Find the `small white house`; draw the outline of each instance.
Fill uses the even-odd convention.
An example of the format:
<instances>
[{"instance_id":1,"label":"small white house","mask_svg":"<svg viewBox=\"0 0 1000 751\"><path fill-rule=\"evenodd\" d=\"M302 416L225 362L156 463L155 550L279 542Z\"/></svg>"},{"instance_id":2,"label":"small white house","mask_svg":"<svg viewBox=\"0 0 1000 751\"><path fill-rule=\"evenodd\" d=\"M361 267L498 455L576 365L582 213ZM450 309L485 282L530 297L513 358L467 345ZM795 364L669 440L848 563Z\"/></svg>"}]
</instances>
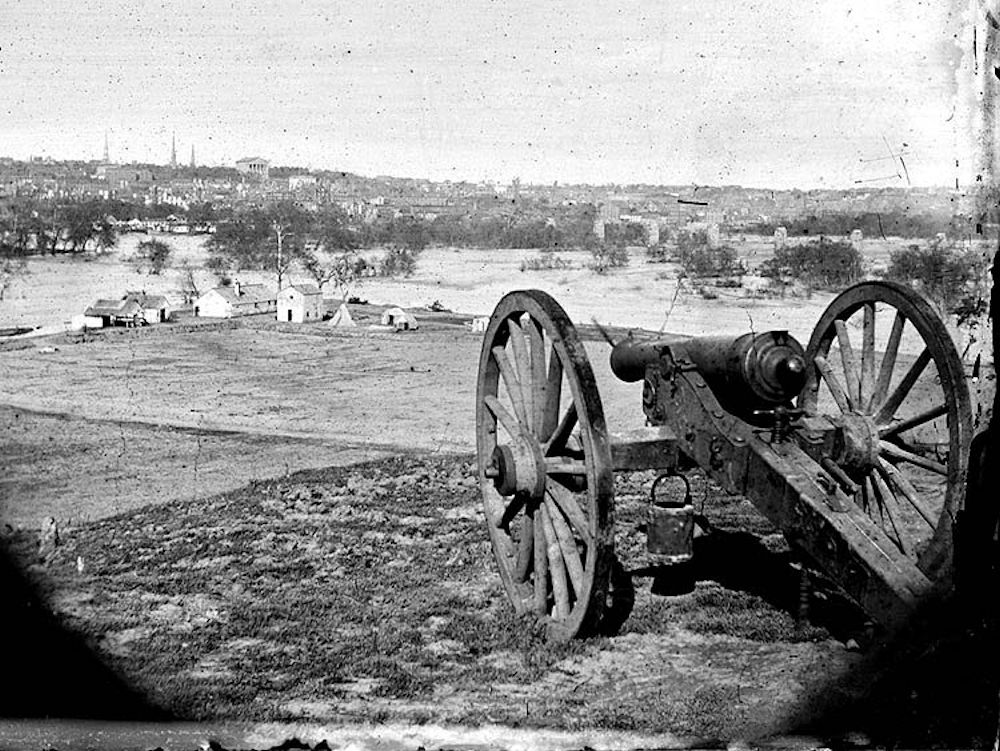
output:
<instances>
[{"instance_id":1,"label":"small white house","mask_svg":"<svg viewBox=\"0 0 1000 751\"><path fill-rule=\"evenodd\" d=\"M131 327L140 326L150 322L147 318L141 305L134 296L125 296L118 300L104 299L99 299L85 310L83 321L85 328L98 328L114 326L124 326Z\"/></svg>"},{"instance_id":2,"label":"small white house","mask_svg":"<svg viewBox=\"0 0 1000 751\"><path fill-rule=\"evenodd\" d=\"M69 327L71 331L82 331L90 329L98 329L104 327L104 317L98 316L81 314L79 315L74 315L71 319Z\"/></svg>"},{"instance_id":3,"label":"small white house","mask_svg":"<svg viewBox=\"0 0 1000 751\"><path fill-rule=\"evenodd\" d=\"M381 320L381 325L394 327L397 331L402 330L412 330L418 328L416 319L408 312L398 307L391 307L382 313Z\"/></svg>"},{"instance_id":4,"label":"small white house","mask_svg":"<svg viewBox=\"0 0 1000 751\"><path fill-rule=\"evenodd\" d=\"M475 317L472 322L471 327L473 333L485 333L488 327L490 318L486 317Z\"/></svg>"},{"instance_id":5,"label":"small white house","mask_svg":"<svg viewBox=\"0 0 1000 751\"><path fill-rule=\"evenodd\" d=\"M127 291L125 300L133 300L141 307L143 320L150 324L165 322L171 319L171 308L169 302L165 296L148 294L143 291Z\"/></svg>"},{"instance_id":6,"label":"small white house","mask_svg":"<svg viewBox=\"0 0 1000 751\"><path fill-rule=\"evenodd\" d=\"M204 293L195 301L194 310L195 316L204 317L226 318L261 313L274 313L277 308L277 296L263 285L257 284L242 284L236 281L232 287L216 287Z\"/></svg>"},{"instance_id":7,"label":"small white house","mask_svg":"<svg viewBox=\"0 0 1000 751\"><path fill-rule=\"evenodd\" d=\"M320 290L315 284L295 284L287 286L279 292L277 299L277 321L300 323L321 321L324 313L323 297Z\"/></svg>"}]
</instances>

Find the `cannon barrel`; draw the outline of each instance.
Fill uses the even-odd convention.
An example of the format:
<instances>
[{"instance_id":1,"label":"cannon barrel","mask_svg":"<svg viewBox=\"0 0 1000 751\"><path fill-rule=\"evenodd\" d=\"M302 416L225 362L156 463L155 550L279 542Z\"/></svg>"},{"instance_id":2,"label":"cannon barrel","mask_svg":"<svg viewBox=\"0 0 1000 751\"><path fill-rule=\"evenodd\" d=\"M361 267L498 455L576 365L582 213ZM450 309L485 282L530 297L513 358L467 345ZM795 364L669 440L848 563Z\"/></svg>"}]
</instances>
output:
<instances>
[{"instance_id":1,"label":"cannon barrel","mask_svg":"<svg viewBox=\"0 0 1000 751\"><path fill-rule=\"evenodd\" d=\"M647 366L658 361L662 354L665 344L659 340L637 340L630 335L613 346L610 357L610 365L613 373L621 380L627 382L636 382L644 379Z\"/></svg>"},{"instance_id":2,"label":"cannon barrel","mask_svg":"<svg viewBox=\"0 0 1000 751\"><path fill-rule=\"evenodd\" d=\"M677 337L643 341L630 337L612 347L611 368L617 377L627 382L643 380L648 365L656 363L669 349L675 361L688 359L708 383L721 403L735 413L771 407L790 401L802 390L806 379L806 366L803 347L786 331L770 331L759 333L747 333L736 337L710 336L687 338Z\"/></svg>"}]
</instances>

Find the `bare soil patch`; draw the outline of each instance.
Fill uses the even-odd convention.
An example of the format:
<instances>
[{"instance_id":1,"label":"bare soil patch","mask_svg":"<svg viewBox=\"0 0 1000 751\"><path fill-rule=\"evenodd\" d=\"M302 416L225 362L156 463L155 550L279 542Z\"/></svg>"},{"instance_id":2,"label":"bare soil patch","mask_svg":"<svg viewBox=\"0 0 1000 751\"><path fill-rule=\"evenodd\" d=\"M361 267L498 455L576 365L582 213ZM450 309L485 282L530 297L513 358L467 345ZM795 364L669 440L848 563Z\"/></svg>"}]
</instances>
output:
<instances>
[{"instance_id":1,"label":"bare soil patch","mask_svg":"<svg viewBox=\"0 0 1000 751\"><path fill-rule=\"evenodd\" d=\"M0 522L36 527L47 515L63 520L95 518L145 505L202 497L291 472L413 452L469 451L474 448L474 398L480 339L461 324L430 316L419 331L396 334L361 329L346 333L321 324L298 326L257 318L222 323L174 324L145 329L109 330L82 338L63 336L0 354L0 411L8 472L0 480ZM640 393L635 386L621 383L610 374L604 342L589 342L612 429L632 428L641 417Z\"/></svg>"},{"instance_id":2,"label":"bare soil patch","mask_svg":"<svg viewBox=\"0 0 1000 751\"><path fill-rule=\"evenodd\" d=\"M0 406L0 430L5 471L0 479L0 524L36 529L43 518L52 516L64 525L106 517L150 505L205 497L244 485L250 481L285 475L304 468L345 464L404 452L402 448L387 449L308 437L286 437L279 441L268 435L181 427L109 419L92 419L55 412L50 413Z\"/></svg>"}]
</instances>

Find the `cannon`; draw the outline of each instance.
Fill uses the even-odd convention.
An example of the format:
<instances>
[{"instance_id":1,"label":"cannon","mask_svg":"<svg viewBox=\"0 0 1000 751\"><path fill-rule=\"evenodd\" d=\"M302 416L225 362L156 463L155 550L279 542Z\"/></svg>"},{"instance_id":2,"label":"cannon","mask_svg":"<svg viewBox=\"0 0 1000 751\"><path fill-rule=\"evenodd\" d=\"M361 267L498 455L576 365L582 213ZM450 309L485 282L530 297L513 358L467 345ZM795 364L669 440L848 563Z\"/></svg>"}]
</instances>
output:
<instances>
[{"instance_id":1,"label":"cannon","mask_svg":"<svg viewBox=\"0 0 1000 751\"><path fill-rule=\"evenodd\" d=\"M695 466L727 492L744 496L874 621L890 629L903 624L921 602L952 585L954 520L962 506L972 427L970 401L964 367L945 325L922 296L902 284L870 280L845 289L826 308L805 347L785 331L747 332L737 336L629 335L611 346L610 368L622 381L642 383L641 404L646 424L620 434L610 435L589 358L577 329L552 296L537 290L514 291L500 299L485 333L479 364L476 404L478 477L492 549L507 596L517 613L533 613L546 621L551 638L567 639L605 629L615 594L614 473L656 469L662 475L678 475ZM670 556L671 534L659 534L649 550ZM683 538L691 526L667 521L667 532Z\"/></svg>"}]
</instances>

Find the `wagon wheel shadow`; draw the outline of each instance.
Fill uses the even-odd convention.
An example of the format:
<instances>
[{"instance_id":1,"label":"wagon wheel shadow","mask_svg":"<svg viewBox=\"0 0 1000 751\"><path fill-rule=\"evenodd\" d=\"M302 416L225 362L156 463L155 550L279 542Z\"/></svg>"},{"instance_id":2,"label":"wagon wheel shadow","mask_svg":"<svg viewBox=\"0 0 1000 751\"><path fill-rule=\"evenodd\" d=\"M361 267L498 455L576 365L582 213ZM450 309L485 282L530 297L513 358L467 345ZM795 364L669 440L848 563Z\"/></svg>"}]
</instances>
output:
<instances>
[{"instance_id":1,"label":"wagon wheel shadow","mask_svg":"<svg viewBox=\"0 0 1000 751\"><path fill-rule=\"evenodd\" d=\"M599 635L606 636L612 636L617 634L631 613L635 603L635 591L631 572L627 571L616 555L612 560L610 579L606 602L606 607L597 629Z\"/></svg>"}]
</instances>

